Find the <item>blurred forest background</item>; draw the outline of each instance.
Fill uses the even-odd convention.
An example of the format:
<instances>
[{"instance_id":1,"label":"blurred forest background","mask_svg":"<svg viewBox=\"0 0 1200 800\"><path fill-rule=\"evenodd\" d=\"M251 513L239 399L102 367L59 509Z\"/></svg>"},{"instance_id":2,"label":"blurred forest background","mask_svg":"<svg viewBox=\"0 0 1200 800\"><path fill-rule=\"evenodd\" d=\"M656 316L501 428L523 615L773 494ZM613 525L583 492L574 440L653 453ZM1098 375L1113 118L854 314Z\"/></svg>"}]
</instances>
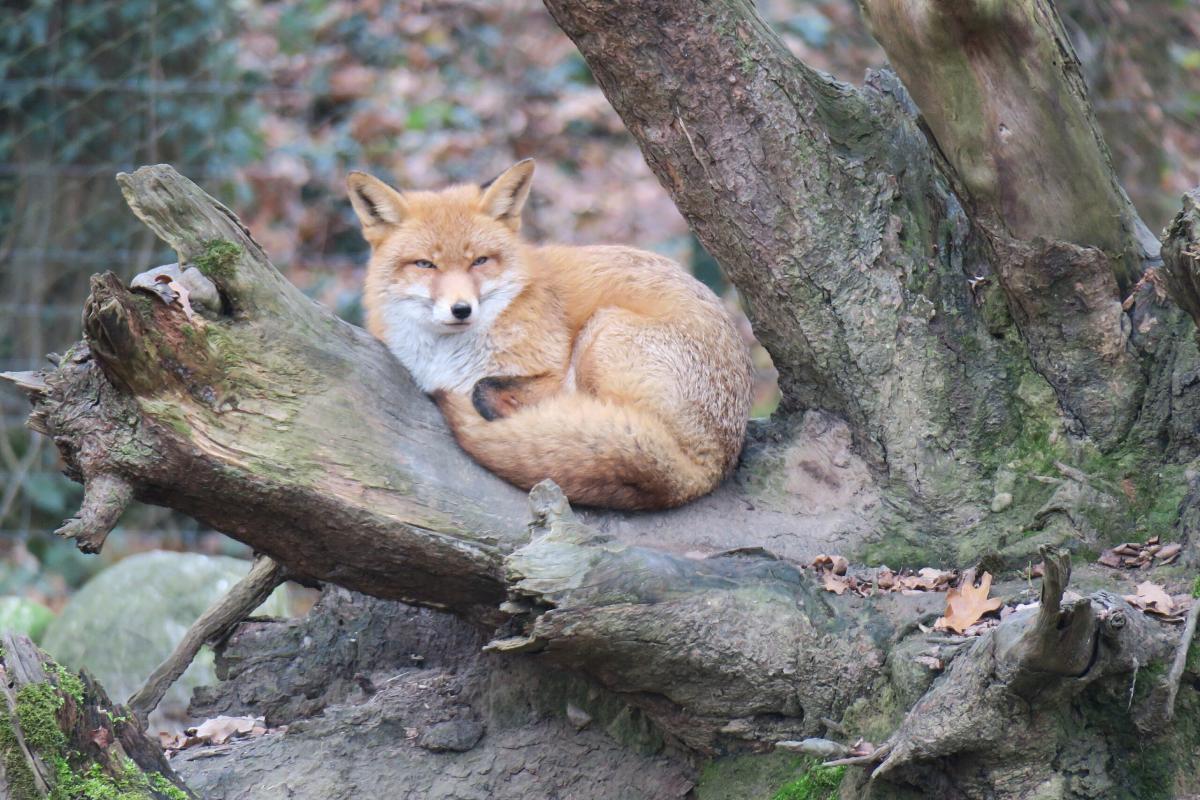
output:
<instances>
[{"instance_id":1,"label":"blurred forest background","mask_svg":"<svg viewBox=\"0 0 1200 800\"><path fill-rule=\"evenodd\" d=\"M342 189L347 170L366 169L404 188L487 179L517 159L535 155L540 163L526 228L532 239L633 244L672 255L730 298L717 266L694 240L574 49L537 0L452 0L441 2L366 0L21 0L4 4L0 19L0 370L37 369L48 352L62 352L80 336L80 311L91 273L112 269L124 276L175 259L127 212L112 175L148 163L169 162L235 209L291 281L353 322L360 318L359 288L367 251ZM1167 223L1183 190L1200 183L1200 2L1187 0L1059 0L1126 188L1153 230ZM15 391L4 389L0 402L0 595L34 601L55 612L90 574L125 555L155 548L241 555L236 545L160 508L130 510L101 558L84 557L49 533L77 508L81 490L58 473L53 445L24 430L25 403ZM759 8L803 59L855 84L884 61L851 0L761 0ZM757 414L769 413L774 403L774 378L762 352Z\"/></svg>"}]
</instances>

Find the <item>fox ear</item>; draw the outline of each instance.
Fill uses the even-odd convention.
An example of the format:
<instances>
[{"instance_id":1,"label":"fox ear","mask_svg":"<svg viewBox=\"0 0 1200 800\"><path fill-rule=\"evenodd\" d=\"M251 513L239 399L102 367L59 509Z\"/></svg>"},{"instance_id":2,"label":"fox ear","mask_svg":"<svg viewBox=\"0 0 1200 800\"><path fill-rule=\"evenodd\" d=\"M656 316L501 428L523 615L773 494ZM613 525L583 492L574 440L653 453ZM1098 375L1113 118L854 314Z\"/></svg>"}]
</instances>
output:
<instances>
[{"instance_id":1,"label":"fox ear","mask_svg":"<svg viewBox=\"0 0 1200 800\"><path fill-rule=\"evenodd\" d=\"M506 224L515 232L519 230L521 223L521 212L530 192L535 163L531 158L518 162L495 178L482 186L484 190L480 203L481 210L486 214Z\"/></svg>"},{"instance_id":2,"label":"fox ear","mask_svg":"<svg viewBox=\"0 0 1200 800\"><path fill-rule=\"evenodd\" d=\"M348 174L347 185L350 201L364 229L364 236L370 241L374 241L385 227L401 224L407 213L407 206L403 195L377 178L362 172L355 171Z\"/></svg>"}]
</instances>

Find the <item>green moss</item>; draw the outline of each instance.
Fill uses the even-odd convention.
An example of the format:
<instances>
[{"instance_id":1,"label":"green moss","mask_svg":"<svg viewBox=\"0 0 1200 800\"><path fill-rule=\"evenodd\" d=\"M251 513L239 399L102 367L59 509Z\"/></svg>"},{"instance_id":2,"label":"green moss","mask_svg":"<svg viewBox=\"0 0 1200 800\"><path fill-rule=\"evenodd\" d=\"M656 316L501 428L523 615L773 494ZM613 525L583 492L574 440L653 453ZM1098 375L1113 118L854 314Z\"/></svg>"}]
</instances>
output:
<instances>
[{"instance_id":1,"label":"green moss","mask_svg":"<svg viewBox=\"0 0 1200 800\"><path fill-rule=\"evenodd\" d=\"M67 736L60 728L58 715L67 695L81 705L85 700L85 687L79 677L61 665L50 663L48 668L58 685L47 682L28 684L18 689L15 709L16 719L27 747L38 754L54 769L54 783L48 800L152 800L156 797L165 797L169 800L187 800L188 795L159 772L144 773L130 758L124 758L117 764L113 774L108 774L99 762L77 767L71 761L82 756L69 752ZM33 775L26 763L10 720L0 716L0 754L12 800L33 800L39 797Z\"/></svg>"},{"instance_id":2,"label":"green moss","mask_svg":"<svg viewBox=\"0 0 1200 800\"><path fill-rule=\"evenodd\" d=\"M142 400L142 405L147 415L167 425L182 436L190 437L192 428L182 412L180 405L176 401L154 398Z\"/></svg>"},{"instance_id":3,"label":"green moss","mask_svg":"<svg viewBox=\"0 0 1200 800\"><path fill-rule=\"evenodd\" d=\"M1200 598L1200 575L1197 575L1193 583L1192 589L1191 593L1193 598Z\"/></svg>"},{"instance_id":4,"label":"green moss","mask_svg":"<svg viewBox=\"0 0 1200 800\"><path fill-rule=\"evenodd\" d=\"M874 696L860 698L850 705L844 712L841 723L851 735L863 737L869 741L885 741L899 725L907 711L898 701L895 689L891 684L886 684Z\"/></svg>"},{"instance_id":5,"label":"green moss","mask_svg":"<svg viewBox=\"0 0 1200 800\"><path fill-rule=\"evenodd\" d=\"M0 717L0 760L3 764L5 780L11 800L36 800L39 796L34 776L18 743L9 718L5 715Z\"/></svg>"},{"instance_id":6,"label":"green moss","mask_svg":"<svg viewBox=\"0 0 1200 800\"><path fill-rule=\"evenodd\" d=\"M58 687L63 693L73 698L77 705L83 706L84 700L84 686L80 677L60 664L54 663L52 667Z\"/></svg>"},{"instance_id":7,"label":"green moss","mask_svg":"<svg viewBox=\"0 0 1200 800\"><path fill-rule=\"evenodd\" d=\"M766 754L727 756L708 762L702 769L695 791L697 800L771 800L783 785L811 767L813 763L811 759L780 751Z\"/></svg>"},{"instance_id":8,"label":"green moss","mask_svg":"<svg viewBox=\"0 0 1200 800\"><path fill-rule=\"evenodd\" d=\"M148 773L148 778L151 788L158 793L172 800L188 800L187 794L172 783L164 776L161 773L155 772Z\"/></svg>"},{"instance_id":9,"label":"green moss","mask_svg":"<svg viewBox=\"0 0 1200 800\"><path fill-rule=\"evenodd\" d=\"M1130 675L1114 676L1089 690L1078 707L1084 721L1082 728L1075 714L1063 715L1063 730L1073 737L1093 739L1107 748L1108 777L1116 783L1104 796L1113 800L1162 800L1195 795L1200 789L1200 775L1191 767L1200 748L1200 692L1181 692L1176 700L1176 714L1172 724L1164 727L1151 739L1141 735L1130 719L1129 710L1144 702L1169 667L1163 662L1157 662L1138 671L1133 703L1129 703Z\"/></svg>"},{"instance_id":10,"label":"green moss","mask_svg":"<svg viewBox=\"0 0 1200 800\"><path fill-rule=\"evenodd\" d=\"M138 291L132 294L132 302L139 315L145 318L151 317L155 309L156 304L161 304L161 301L156 300L146 293Z\"/></svg>"},{"instance_id":11,"label":"green moss","mask_svg":"<svg viewBox=\"0 0 1200 800\"><path fill-rule=\"evenodd\" d=\"M664 740L651 721L641 711L627 705L609 722L605 729L615 741L643 755L649 756L657 754L664 747Z\"/></svg>"},{"instance_id":12,"label":"green moss","mask_svg":"<svg viewBox=\"0 0 1200 800\"><path fill-rule=\"evenodd\" d=\"M224 240L212 240L204 243L202 253L193 259L192 264L209 278L219 282L227 282L235 276L235 264L242 254L242 249L237 245Z\"/></svg>"},{"instance_id":13,"label":"green moss","mask_svg":"<svg viewBox=\"0 0 1200 800\"><path fill-rule=\"evenodd\" d=\"M931 563L938 563L938 557L932 549L940 544L931 540L924 543L917 541L908 541L901 532L886 532L880 540L866 544L862 551L861 559L864 563L872 565L886 565L892 569L909 568L918 568L927 566Z\"/></svg>"},{"instance_id":14,"label":"green moss","mask_svg":"<svg viewBox=\"0 0 1200 800\"><path fill-rule=\"evenodd\" d=\"M1012 319L1006 300L998 286L990 286L983 289L984 297L981 314L988 332L994 336L1001 336L1012 326Z\"/></svg>"},{"instance_id":15,"label":"green moss","mask_svg":"<svg viewBox=\"0 0 1200 800\"><path fill-rule=\"evenodd\" d=\"M814 764L800 776L781 787L771 800L835 800L845 773L845 767L825 767Z\"/></svg>"},{"instance_id":16,"label":"green moss","mask_svg":"<svg viewBox=\"0 0 1200 800\"><path fill-rule=\"evenodd\" d=\"M17 721L25 741L28 746L45 756L58 752L66 745L66 738L60 727L57 715L58 710L64 705L64 699L53 685L47 682L26 684L17 691L16 713Z\"/></svg>"},{"instance_id":17,"label":"green moss","mask_svg":"<svg viewBox=\"0 0 1200 800\"><path fill-rule=\"evenodd\" d=\"M123 758L116 775L106 774L99 764L92 764L85 770L74 770L67 759L60 756L53 760L56 776L55 786L48 800L150 800L156 795L175 800L188 800L188 795L159 772L144 773L128 758Z\"/></svg>"}]
</instances>

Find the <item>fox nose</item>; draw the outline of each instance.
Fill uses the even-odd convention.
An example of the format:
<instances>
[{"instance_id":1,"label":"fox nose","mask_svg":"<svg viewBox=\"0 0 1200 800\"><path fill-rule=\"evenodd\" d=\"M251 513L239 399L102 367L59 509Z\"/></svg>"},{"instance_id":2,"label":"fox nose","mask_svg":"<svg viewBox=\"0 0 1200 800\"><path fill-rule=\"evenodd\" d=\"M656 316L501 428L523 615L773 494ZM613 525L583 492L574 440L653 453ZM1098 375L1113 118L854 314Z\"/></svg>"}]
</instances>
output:
<instances>
[{"instance_id":1,"label":"fox nose","mask_svg":"<svg viewBox=\"0 0 1200 800\"><path fill-rule=\"evenodd\" d=\"M461 302L456 302L451 307L451 312L454 317L459 320L465 320L472 314L472 308L469 303Z\"/></svg>"}]
</instances>

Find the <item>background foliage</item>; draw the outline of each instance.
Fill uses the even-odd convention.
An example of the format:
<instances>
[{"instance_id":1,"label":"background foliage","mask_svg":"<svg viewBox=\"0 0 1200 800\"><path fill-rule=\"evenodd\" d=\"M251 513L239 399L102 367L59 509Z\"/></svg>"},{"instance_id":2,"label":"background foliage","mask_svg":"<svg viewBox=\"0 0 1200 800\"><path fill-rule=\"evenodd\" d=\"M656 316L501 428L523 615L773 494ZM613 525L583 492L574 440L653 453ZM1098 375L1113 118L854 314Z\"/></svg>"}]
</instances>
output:
<instances>
[{"instance_id":1,"label":"background foliage","mask_svg":"<svg viewBox=\"0 0 1200 800\"><path fill-rule=\"evenodd\" d=\"M723 291L718 267L698 247L573 48L536 0L447 0L443 2L364 0L23 0L0 9L0 370L32 369L80 336L79 311L90 274L110 268L124 275L173 259L126 210L111 176L145 163L170 162L234 208L293 281L352 321L360 316L358 289L366 252L341 186L348 169L367 169L402 187L433 187L450 181L487 179L520 157L537 156L540 165L527 225L530 236L573 242L625 242L665 252L688 264L706 281ZM1124 182L1152 229L1164 225L1184 190L1200 182L1200 7L1190 0L1060 0ZM102 561L82 558L48 534L79 502L79 488L57 474L52 446L24 431L22 399L6 389L0 405L0 593L31 595L54 606ZM884 60L850 0L761 0L761 10L802 58L854 83ZM140 508L130 512L108 546L107 560L153 546L214 551L231 545L160 509ZM762 353L758 412L773 407L773 376Z\"/></svg>"}]
</instances>

